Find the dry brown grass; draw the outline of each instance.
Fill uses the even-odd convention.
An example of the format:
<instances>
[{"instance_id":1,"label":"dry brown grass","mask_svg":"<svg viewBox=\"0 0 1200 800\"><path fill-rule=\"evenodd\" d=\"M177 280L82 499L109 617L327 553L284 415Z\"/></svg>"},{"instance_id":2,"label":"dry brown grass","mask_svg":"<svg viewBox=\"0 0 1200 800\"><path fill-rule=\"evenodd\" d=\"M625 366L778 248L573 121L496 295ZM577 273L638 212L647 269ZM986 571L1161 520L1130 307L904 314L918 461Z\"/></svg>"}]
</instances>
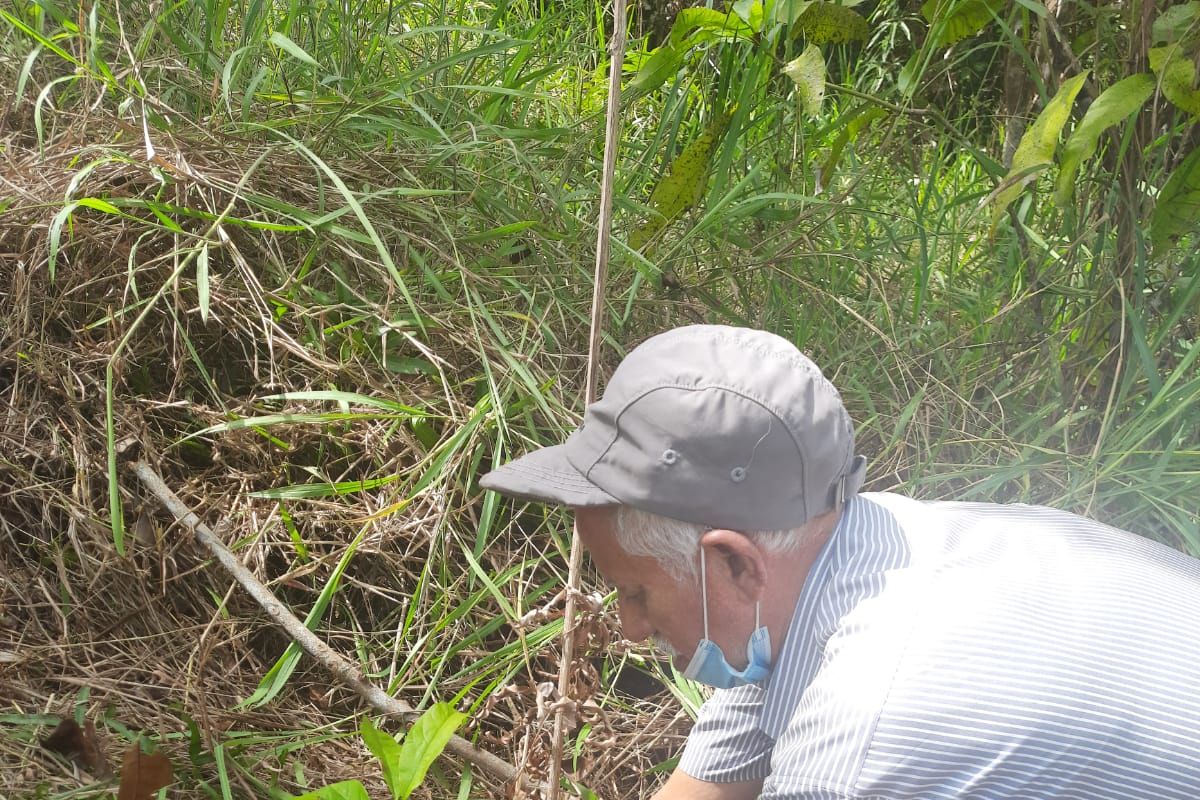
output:
<instances>
[{"instance_id":1,"label":"dry brown grass","mask_svg":"<svg viewBox=\"0 0 1200 800\"><path fill-rule=\"evenodd\" d=\"M224 224L225 245L213 250L211 312L206 322L198 311L194 270L176 271L210 221L182 214L185 233L169 231L139 208L128 219L80 208L64 233L54 281L48 279L49 230L67 195L149 200L241 219L265 218L245 197L257 192L310 208L312 168L294 154L278 148L251 174L264 146L222 138L182 124L171 137L155 133L156 158L148 161L142 134L98 107L57 114L40 151L28 107L5 96L3 192L16 198L0 226L0 712L0 796L55 795L89 785L89 776L38 747L56 718L79 713L94 721L110 765L138 730L158 742L173 759L183 792L220 791L213 751L220 745L242 768L229 770L234 797L263 797L262 783L294 788L301 768L309 786L355 777L382 794L377 767L353 732L363 705L314 666L303 662L284 692L264 709L236 710L287 643L261 612L121 469L127 554L118 555L108 519L105 367L113 364L115 440L121 464L136 455L153 461L175 491L221 533L246 564L301 616L358 530L399 498L395 487L288 504L310 554L300 560L274 500L250 496L253 491L313 480L309 469L340 482L406 471L428 451L409 430L385 420L287 427L285 447L248 428L181 442L186 435L264 408L255 397L327 387L437 407L443 416L432 421L445 435L470 414L472 398L445 392L489 357L459 324L434 325L424 340L444 376L393 375L338 337L312 337L342 309L291 304L285 295L314 241ZM468 670L472 660L527 633L508 623L453 657L428 687L425 675L430 654L503 616L486 596L446 628L418 619L407 641L394 641L399 609L436 607L427 594L464 584L470 570L457 543L472 541L480 497L449 483L371 522L320 635L385 682L390 675L409 701L480 696ZM594 670L581 669L579 690L591 731L574 774L604 797L636 796L654 779L643 771L677 750L687 723L673 702L612 703ZM555 644L527 654L525 665L481 707L469 726L481 743L535 775L544 773L549 732L544 684L557 672ZM485 553L489 575L526 562L504 591L524 611L522 593L556 578L549 540L522 537L503 530ZM380 285L367 251L336 240L318 246L359 280L346 290ZM350 182L385 179L387 167L348 158L336 166ZM597 612L584 630L593 637L590 660L615 633L612 615ZM421 567L433 559L448 585L421 585ZM374 301L379 320L405 307L398 296ZM472 796L500 796L496 783L477 775ZM120 350L146 299L164 293ZM291 402L288 412L329 411L329 404ZM569 389L581 364L567 355L563 387ZM406 658L395 649L415 648L409 674L392 674ZM81 166L101 160L76 186ZM468 477L473 466L456 463L454 471Z\"/></svg>"}]
</instances>

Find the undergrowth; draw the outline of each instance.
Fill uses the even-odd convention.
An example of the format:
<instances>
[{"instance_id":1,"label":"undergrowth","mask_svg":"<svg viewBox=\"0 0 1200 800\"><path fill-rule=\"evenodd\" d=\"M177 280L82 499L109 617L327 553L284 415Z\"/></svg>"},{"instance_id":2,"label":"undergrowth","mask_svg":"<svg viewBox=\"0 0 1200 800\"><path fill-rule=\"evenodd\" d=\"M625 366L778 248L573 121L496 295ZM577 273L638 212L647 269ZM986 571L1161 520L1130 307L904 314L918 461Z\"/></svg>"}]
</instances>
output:
<instances>
[{"instance_id":1,"label":"undergrowth","mask_svg":"<svg viewBox=\"0 0 1200 800\"><path fill-rule=\"evenodd\" d=\"M603 8L587 4L235 3L52 5L18 0L0 25L0 552L0 794L100 798L114 785L38 748L60 718L93 719L104 752L147 736L173 759L178 790L211 798L284 796L352 777L385 796L360 732L361 704L315 665L284 653L289 641L142 490L124 465L145 458L283 601L370 677L420 710L447 701L468 714L466 734L535 777L546 774L570 525L562 513L482 494L477 476L508 458L564 436L580 415L602 132L606 33ZM1049 503L1200 552L1200 441L1196 256L1184 246L1164 255L1124 247L1109 163L1090 165L1077 208L1063 213L1027 195L993 237L981 205L1000 178L1004 132L988 121L988 97L1017 23L940 63L910 36L912 16L886 1L870 10L871 40L829 56L831 88L821 115L801 114L772 54L733 43L696 61L626 107L618 175L618 232L606 312L605 368L650 333L703 320L765 327L797 341L841 388L871 462L868 487L931 497ZM566 771L598 797L646 796L670 769L701 696L645 650L620 643L610 596L590 580ZM668 163L727 101L735 111L699 203L639 252L627 246ZM414 797L501 796L495 781L444 760ZM1158 186L1183 150L1148 145L1143 182ZM891 77L915 58L926 93L905 96ZM887 112L837 145L865 99ZM751 94L727 75L770 74ZM635 39L630 75L654 42ZM974 106L953 82L980 81Z\"/></svg>"}]
</instances>

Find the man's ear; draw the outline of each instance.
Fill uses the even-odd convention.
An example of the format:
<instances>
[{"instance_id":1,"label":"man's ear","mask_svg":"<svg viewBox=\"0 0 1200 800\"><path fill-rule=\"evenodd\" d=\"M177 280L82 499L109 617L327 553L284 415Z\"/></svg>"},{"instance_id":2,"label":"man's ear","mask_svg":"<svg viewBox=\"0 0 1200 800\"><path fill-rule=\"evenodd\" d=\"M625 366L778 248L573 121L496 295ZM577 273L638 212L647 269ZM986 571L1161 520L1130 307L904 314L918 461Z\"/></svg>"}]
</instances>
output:
<instances>
[{"instance_id":1,"label":"man's ear","mask_svg":"<svg viewBox=\"0 0 1200 800\"><path fill-rule=\"evenodd\" d=\"M743 533L725 529L715 529L706 532L700 539L700 546L704 548L710 588L716 580L728 584L749 603L761 600L767 583L767 563L763 552L756 543Z\"/></svg>"}]
</instances>

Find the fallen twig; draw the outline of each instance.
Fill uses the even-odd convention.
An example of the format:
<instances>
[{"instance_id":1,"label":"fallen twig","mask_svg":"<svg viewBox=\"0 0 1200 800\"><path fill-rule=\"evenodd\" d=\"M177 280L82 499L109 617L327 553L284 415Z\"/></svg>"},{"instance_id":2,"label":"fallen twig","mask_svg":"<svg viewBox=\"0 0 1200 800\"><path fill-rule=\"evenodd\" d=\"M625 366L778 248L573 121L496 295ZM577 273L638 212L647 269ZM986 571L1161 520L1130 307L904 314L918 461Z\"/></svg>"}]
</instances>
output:
<instances>
[{"instance_id":1,"label":"fallen twig","mask_svg":"<svg viewBox=\"0 0 1200 800\"><path fill-rule=\"evenodd\" d=\"M256 601L277 624L284 628L306 653L316 659L340 681L351 688L367 703L379 713L411 722L417 715L416 710L403 701L393 697L367 681L355 665L337 653L314 634L245 567L203 521L182 502L166 485L154 469L145 462L139 461L131 464L139 479L180 522L194 532L197 538ZM454 735L447 746L447 750L505 782L517 779L518 771L513 765L493 754L479 748L461 736Z\"/></svg>"}]
</instances>

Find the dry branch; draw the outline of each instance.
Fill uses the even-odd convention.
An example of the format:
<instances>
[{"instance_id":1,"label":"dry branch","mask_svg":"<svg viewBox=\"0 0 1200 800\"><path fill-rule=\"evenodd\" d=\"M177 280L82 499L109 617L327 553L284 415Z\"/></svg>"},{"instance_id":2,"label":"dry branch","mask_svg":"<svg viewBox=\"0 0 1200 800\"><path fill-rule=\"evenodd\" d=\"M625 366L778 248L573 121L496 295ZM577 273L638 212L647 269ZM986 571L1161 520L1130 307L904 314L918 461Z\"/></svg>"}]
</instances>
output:
<instances>
[{"instance_id":1,"label":"dry branch","mask_svg":"<svg viewBox=\"0 0 1200 800\"><path fill-rule=\"evenodd\" d=\"M153 468L144 462L138 461L131 465L140 480L181 523L193 531L199 540L277 624L284 628L306 653L317 660L339 680L354 690L364 701L381 714L411 722L418 713L410 705L390 695L367 681L356 666L337 653L303 625L282 602L239 561L210 528L175 495ZM514 766L495 755L479 748L461 736L454 735L447 746L447 750L504 782L514 781L518 773Z\"/></svg>"}]
</instances>

